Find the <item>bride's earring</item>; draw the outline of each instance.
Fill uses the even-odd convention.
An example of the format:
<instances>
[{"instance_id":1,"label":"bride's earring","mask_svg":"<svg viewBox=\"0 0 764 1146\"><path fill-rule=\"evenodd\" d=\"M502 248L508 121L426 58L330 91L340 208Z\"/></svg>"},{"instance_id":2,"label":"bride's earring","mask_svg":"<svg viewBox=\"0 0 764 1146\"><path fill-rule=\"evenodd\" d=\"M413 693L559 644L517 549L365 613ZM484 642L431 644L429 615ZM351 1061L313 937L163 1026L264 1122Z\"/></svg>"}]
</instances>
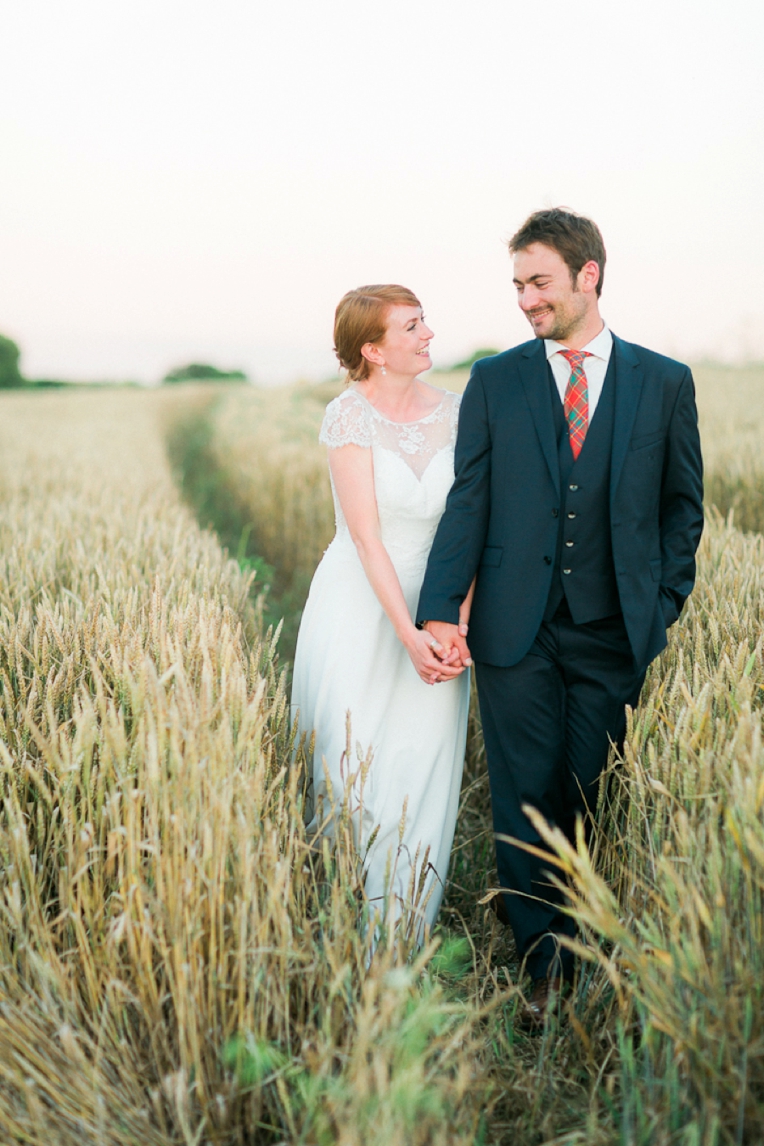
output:
<instances>
[{"instance_id":1,"label":"bride's earring","mask_svg":"<svg viewBox=\"0 0 764 1146\"><path fill-rule=\"evenodd\" d=\"M381 368L381 373L384 377L386 374L387 373L385 368L384 365Z\"/></svg>"}]
</instances>

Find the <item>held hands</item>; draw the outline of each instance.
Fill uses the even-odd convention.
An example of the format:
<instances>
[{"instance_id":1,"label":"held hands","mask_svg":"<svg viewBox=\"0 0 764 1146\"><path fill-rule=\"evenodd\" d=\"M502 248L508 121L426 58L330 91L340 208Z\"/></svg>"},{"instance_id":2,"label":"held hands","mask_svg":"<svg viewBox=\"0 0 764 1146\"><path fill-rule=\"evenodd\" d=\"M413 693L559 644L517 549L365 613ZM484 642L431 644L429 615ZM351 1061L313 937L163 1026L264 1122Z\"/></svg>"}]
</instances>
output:
<instances>
[{"instance_id":1,"label":"held hands","mask_svg":"<svg viewBox=\"0 0 764 1146\"><path fill-rule=\"evenodd\" d=\"M464 621L457 625L441 622L428 622L423 630L415 630L415 634L408 646L409 654L419 675L424 682L430 684L452 679L462 673L473 662L466 643L467 623Z\"/></svg>"},{"instance_id":2,"label":"held hands","mask_svg":"<svg viewBox=\"0 0 764 1146\"><path fill-rule=\"evenodd\" d=\"M413 629L412 637L406 643L407 650L417 672L425 683L430 684L452 679L461 674L465 666L459 661L454 649L440 643L434 633L424 630ZM455 630L457 626L443 626Z\"/></svg>"},{"instance_id":3,"label":"held hands","mask_svg":"<svg viewBox=\"0 0 764 1146\"><path fill-rule=\"evenodd\" d=\"M432 684L458 676L473 663L466 639L475 585L474 579L468 593L459 610L459 624L436 621L426 621L422 630L413 629L414 636L406 644L410 656L419 675L425 683Z\"/></svg>"},{"instance_id":4,"label":"held hands","mask_svg":"<svg viewBox=\"0 0 764 1146\"><path fill-rule=\"evenodd\" d=\"M425 630L436 643L434 649L441 661L442 669L451 668L457 668L461 672L465 668L472 665L472 657L466 641L468 627L466 619L462 616L458 625L450 623L437 621L428 621L425 626Z\"/></svg>"}]
</instances>

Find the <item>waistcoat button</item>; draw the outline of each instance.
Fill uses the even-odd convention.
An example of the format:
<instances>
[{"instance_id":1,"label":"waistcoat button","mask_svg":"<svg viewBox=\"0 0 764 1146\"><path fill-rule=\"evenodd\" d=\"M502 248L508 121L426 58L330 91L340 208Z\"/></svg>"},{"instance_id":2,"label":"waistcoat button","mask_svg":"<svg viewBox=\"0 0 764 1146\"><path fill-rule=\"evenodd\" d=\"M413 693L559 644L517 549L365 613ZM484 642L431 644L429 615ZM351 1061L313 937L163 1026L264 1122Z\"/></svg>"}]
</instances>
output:
<instances>
[{"instance_id":1,"label":"waistcoat button","mask_svg":"<svg viewBox=\"0 0 764 1146\"><path fill-rule=\"evenodd\" d=\"M574 543L572 540L569 540L565 542L565 543L567 547L573 547Z\"/></svg>"},{"instance_id":2,"label":"waistcoat button","mask_svg":"<svg viewBox=\"0 0 764 1146\"><path fill-rule=\"evenodd\" d=\"M563 574L568 575L572 572L570 568L565 568L562 570Z\"/></svg>"},{"instance_id":3,"label":"waistcoat button","mask_svg":"<svg viewBox=\"0 0 764 1146\"><path fill-rule=\"evenodd\" d=\"M572 520L576 518L576 514L573 512L569 512L567 515L568 519Z\"/></svg>"},{"instance_id":4,"label":"waistcoat button","mask_svg":"<svg viewBox=\"0 0 764 1146\"><path fill-rule=\"evenodd\" d=\"M577 491L579 487L578 486L577 484L570 484L569 486L569 490L572 491Z\"/></svg>"}]
</instances>

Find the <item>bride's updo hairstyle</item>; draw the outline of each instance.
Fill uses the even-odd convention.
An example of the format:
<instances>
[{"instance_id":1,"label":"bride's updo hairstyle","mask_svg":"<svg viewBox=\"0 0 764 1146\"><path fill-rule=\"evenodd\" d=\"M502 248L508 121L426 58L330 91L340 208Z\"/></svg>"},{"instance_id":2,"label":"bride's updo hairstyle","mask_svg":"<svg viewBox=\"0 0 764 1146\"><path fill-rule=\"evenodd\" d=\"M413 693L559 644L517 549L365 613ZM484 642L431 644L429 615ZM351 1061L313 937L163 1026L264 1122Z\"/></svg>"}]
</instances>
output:
<instances>
[{"instance_id":1,"label":"bride's updo hairstyle","mask_svg":"<svg viewBox=\"0 0 764 1146\"><path fill-rule=\"evenodd\" d=\"M362 347L368 343L379 343L387 332L387 318L390 308L397 305L421 307L421 303L408 288L394 284L362 286L345 294L338 305L335 313L334 336L334 349L341 366L347 371L349 382L362 381L369 376L370 364L361 354Z\"/></svg>"}]
</instances>

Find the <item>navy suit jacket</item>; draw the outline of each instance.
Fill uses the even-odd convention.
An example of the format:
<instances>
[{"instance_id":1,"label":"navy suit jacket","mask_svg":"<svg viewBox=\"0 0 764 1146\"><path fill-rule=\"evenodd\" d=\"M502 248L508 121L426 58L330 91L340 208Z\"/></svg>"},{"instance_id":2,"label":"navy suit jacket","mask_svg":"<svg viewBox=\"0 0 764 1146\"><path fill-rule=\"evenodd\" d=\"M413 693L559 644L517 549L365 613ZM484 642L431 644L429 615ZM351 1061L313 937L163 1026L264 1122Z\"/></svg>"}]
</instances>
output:
<instances>
[{"instance_id":1,"label":"navy suit jacket","mask_svg":"<svg viewBox=\"0 0 764 1146\"><path fill-rule=\"evenodd\" d=\"M459 607L477 573L468 642L474 659L498 666L516 665L528 651L540 628L551 585L561 503L558 455L544 342L538 339L475 363L462 402L455 456L455 480L431 550L416 618L457 622ZM687 366L615 337L615 406L610 477L610 533L619 598L636 665L644 668L666 645L666 628L676 620L695 580L695 554L703 528L702 466L693 381Z\"/></svg>"}]
</instances>

